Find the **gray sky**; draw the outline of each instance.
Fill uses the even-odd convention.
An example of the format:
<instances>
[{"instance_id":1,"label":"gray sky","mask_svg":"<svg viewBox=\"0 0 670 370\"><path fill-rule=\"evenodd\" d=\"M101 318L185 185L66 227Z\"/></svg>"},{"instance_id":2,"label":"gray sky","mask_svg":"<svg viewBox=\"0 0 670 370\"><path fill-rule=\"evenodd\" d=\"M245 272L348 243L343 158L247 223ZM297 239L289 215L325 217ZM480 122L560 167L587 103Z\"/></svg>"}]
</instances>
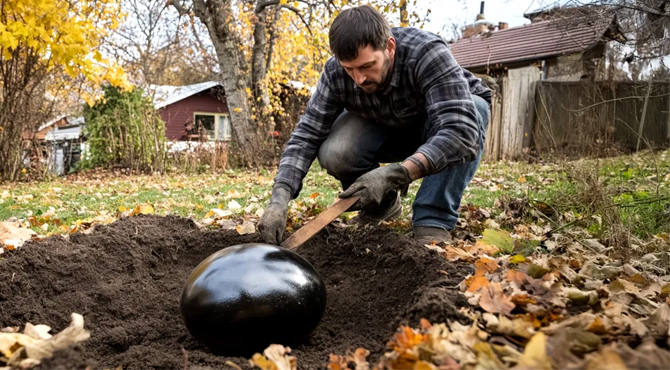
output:
<instances>
[{"instance_id":1,"label":"gray sky","mask_svg":"<svg viewBox=\"0 0 670 370\"><path fill-rule=\"evenodd\" d=\"M472 23L479 12L481 0L417 0L417 5L423 8L430 8L432 12L430 16L430 20L425 27L428 31L439 32L446 35L445 32L441 32L445 24L450 24L455 23L461 25L465 23ZM547 0L486 0L484 14L486 20L494 24L501 22L507 22L510 27L519 26L531 22L523 17L524 13L538 8L547 3Z\"/></svg>"}]
</instances>

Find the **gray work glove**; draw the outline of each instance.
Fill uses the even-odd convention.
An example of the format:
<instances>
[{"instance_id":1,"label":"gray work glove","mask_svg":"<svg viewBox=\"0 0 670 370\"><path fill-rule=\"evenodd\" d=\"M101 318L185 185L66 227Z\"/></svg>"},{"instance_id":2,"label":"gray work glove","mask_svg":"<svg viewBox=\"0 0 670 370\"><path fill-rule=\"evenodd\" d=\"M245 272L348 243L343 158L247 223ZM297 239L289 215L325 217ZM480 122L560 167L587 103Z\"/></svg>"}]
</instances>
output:
<instances>
[{"instance_id":1,"label":"gray work glove","mask_svg":"<svg viewBox=\"0 0 670 370\"><path fill-rule=\"evenodd\" d=\"M290 192L283 187L275 186L273 189L269 204L265 210L258 224L258 229L266 243L271 244L278 245L282 242L284 233L286 228L288 205L291 198Z\"/></svg>"},{"instance_id":2,"label":"gray work glove","mask_svg":"<svg viewBox=\"0 0 670 370\"><path fill-rule=\"evenodd\" d=\"M379 206L387 193L393 190L402 188L412 182L408 170L400 164L396 163L375 169L361 176L345 191L338 196L341 198L348 198L354 196L359 196L360 198L349 210L349 211L370 209Z\"/></svg>"}]
</instances>

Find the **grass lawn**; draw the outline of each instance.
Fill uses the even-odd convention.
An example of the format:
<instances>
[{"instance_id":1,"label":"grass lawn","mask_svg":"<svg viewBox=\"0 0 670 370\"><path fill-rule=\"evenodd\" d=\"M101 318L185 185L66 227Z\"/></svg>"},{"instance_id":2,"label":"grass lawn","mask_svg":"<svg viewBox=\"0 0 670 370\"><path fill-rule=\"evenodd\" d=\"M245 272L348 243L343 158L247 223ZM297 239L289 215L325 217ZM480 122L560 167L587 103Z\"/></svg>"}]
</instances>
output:
<instances>
[{"instance_id":1,"label":"grass lawn","mask_svg":"<svg viewBox=\"0 0 670 370\"><path fill-rule=\"evenodd\" d=\"M26 223L32 220L32 229L41 234L70 232L77 223L111 222L135 210L163 215L172 214L193 218L196 222L212 215L211 209L224 210L226 217L238 220L253 217L266 206L270 193L275 170L231 170L218 174L176 174L141 176L114 176L104 172L81 173L49 181L0 185L0 221L14 217ZM530 199L544 203L561 213L570 212L577 216L589 212L598 214L590 200L603 195L615 203L630 206L619 207L624 224L642 238L670 231L670 200L644 203L644 199L653 199L670 194L670 151L609 158L534 164L505 162L482 164L464 195L463 204L470 204L487 209L493 214L500 213L495 201L501 197ZM302 192L292 207L293 217L308 217L333 202L340 190L338 182L315 164L307 175ZM411 204L421 182L411 184L409 196L403 199L405 220L411 218Z\"/></svg>"}]
</instances>

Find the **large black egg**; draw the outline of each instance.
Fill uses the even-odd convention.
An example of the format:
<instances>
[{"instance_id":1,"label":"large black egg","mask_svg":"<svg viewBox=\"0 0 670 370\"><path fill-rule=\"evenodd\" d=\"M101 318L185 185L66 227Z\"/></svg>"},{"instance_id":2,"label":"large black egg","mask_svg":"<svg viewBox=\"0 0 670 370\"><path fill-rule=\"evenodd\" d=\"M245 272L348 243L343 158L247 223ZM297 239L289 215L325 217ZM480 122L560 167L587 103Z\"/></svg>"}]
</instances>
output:
<instances>
[{"instance_id":1,"label":"large black egg","mask_svg":"<svg viewBox=\"0 0 670 370\"><path fill-rule=\"evenodd\" d=\"M181 296L180 308L182 317L188 330L196 339L216 352L227 354L260 352L270 344L294 344L304 339L316 328L322 317L326 304L326 286L311 264L295 253L277 246L261 244L244 244L226 248L209 256L195 268L188 278Z\"/></svg>"}]
</instances>

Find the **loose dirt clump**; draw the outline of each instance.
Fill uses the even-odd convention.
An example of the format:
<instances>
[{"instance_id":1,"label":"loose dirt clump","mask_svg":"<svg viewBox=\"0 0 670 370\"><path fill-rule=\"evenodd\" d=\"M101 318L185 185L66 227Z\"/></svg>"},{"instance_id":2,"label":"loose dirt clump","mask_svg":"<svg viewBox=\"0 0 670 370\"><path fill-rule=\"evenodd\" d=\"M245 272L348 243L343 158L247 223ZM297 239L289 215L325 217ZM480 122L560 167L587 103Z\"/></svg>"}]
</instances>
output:
<instances>
[{"instance_id":1,"label":"loose dirt clump","mask_svg":"<svg viewBox=\"0 0 670 370\"><path fill-rule=\"evenodd\" d=\"M124 219L107 226L99 226L89 234L74 234L68 240L58 236L27 244L0 261L0 327L22 326L27 322L50 325L55 333L68 326L72 311L82 314L92 338L76 346L56 353L55 358L43 361L42 368L121 368L125 370L157 368L164 369L184 369L185 360L191 368L224 368L226 360L248 368L247 359L215 356L191 337L181 321L178 298L188 275L195 266L213 252L232 245L261 241L258 234L241 236L233 231L201 231L191 220L175 217L138 216ZM421 317L432 321L467 320L457 312L458 306L467 304L454 293L454 288L469 272L448 263L440 256L406 237L388 230L378 229L358 231L328 228L296 251L312 263L325 281L328 291L328 304L323 320L307 342L292 349L300 369L319 369L327 367L329 353L343 354L346 350L363 347L371 351L370 361L374 362L385 351L385 345L400 324L417 325Z\"/></svg>"}]
</instances>

